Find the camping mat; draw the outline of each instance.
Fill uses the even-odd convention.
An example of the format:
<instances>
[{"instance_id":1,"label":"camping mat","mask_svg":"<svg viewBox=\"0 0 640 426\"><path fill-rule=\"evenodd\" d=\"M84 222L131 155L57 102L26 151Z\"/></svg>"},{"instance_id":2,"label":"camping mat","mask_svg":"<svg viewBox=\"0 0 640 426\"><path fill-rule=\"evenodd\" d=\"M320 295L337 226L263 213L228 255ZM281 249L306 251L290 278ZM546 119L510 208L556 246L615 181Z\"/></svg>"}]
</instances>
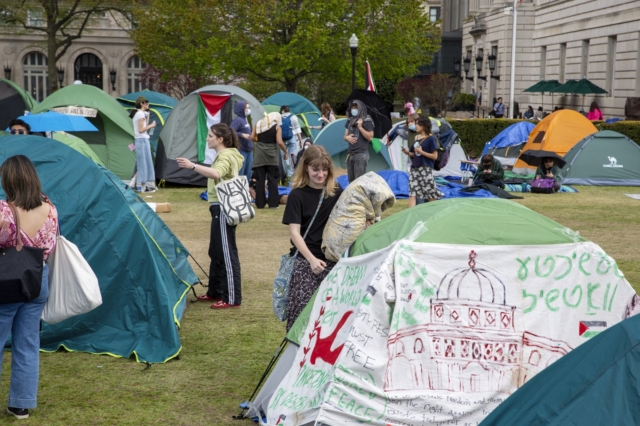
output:
<instances>
[{"instance_id":1,"label":"camping mat","mask_svg":"<svg viewBox=\"0 0 640 426\"><path fill-rule=\"evenodd\" d=\"M505 180L514 178L519 179L531 180L535 179L535 173L527 174L518 174L513 172L509 170L505 170L504 173L504 178Z\"/></svg>"}]
</instances>

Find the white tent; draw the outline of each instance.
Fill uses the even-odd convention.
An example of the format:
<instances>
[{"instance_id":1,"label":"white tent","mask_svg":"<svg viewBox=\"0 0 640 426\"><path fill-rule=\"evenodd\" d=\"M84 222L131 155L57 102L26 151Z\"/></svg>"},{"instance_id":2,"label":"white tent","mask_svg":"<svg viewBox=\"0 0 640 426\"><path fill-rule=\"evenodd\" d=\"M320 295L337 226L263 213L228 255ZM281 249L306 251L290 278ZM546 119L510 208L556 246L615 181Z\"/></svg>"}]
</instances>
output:
<instances>
[{"instance_id":1,"label":"white tent","mask_svg":"<svg viewBox=\"0 0 640 426\"><path fill-rule=\"evenodd\" d=\"M463 148L459 143L453 143L450 149L450 156L447 165L439 171L434 171L434 176L438 176L443 177L449 176L459 178L463 178L463 172L460 167L461 165L461 161L467 160L467 158Z\"/></svg>"},{"instance_id":2,"label":"white tent","mask_svg":"<svg viewBox=\"0 0 640 426\"><path fill-rule=\"evenodd\" d=\"M382 138L381 142L388 146L390 156L393 170L400 170L405 172L409 172L411 162L409 157L402 152L402 147L408 149L408 141L396 132L400 127L405 125L404 121L394 124L391 130ZM395 134L393 140L389 141L389 135Z\"/></svg>"}]
</instances>

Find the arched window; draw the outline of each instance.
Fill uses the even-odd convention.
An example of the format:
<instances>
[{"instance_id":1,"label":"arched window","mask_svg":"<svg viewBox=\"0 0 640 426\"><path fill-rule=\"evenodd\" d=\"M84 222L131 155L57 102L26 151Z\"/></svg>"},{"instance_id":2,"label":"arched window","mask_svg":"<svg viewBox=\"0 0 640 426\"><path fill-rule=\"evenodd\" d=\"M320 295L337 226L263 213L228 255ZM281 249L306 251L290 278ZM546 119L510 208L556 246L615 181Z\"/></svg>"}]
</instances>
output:
<instances>
[{"instance_id":1,"label":"arched window","mask_svg":"<svg viewBox=\"0 0 640 426\"><path fill-rule=\"evenodd\" d=\"M146 89L146 85L141 81L140 77L142 70L146 67L146 63L143 62L139 57L134 55L128 60L127 65L127 83L128 93L137 92Z\"/></svg>"},{"instance_id":2,"label":"arched window","mask_svg":"<svg viewBox=\"0 0 640 426\"><path fill-rule=\"evenodd\" d=\"M414 353L420 353L424 352L424 345L421 339L417 337L414 343Z\"/></svg>"},{"instance_id":3,"label":"arched window","mask_svg":"<svg viewBox=\"0 0 640 426\"><path fill-rule=\"evenodd\" d=\"M48 88L47 81L48 71L47 67L48 65L47 58L43 53L33 51L25 56L23 62L24 87L26 91L30 93L37 101L41 102L48 94Z\"/></svg>"},{"instance_id":4,"label":"arched window","mask_svg":"<svg viewBox=\"0 0 640 426\"><path fill-rule=\"evenodd\" d=\"M103 66L101 60L96 55L89 53L84 53L77 57L74 64L75 72L75 80L79 80L86 84L92 85L101 89L103 89Z\"/></svg>"}]
</instances>

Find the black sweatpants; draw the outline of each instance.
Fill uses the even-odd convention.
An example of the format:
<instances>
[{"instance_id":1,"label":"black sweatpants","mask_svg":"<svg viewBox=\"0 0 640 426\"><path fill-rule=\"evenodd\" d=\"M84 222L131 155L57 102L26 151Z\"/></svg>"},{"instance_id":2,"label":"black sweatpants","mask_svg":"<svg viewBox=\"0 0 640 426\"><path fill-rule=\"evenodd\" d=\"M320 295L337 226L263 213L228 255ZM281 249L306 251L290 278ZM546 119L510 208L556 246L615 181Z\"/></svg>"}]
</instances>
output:
<instances>
[{"instance_id":1,"label":"black sweatpants","mask_svg":"<svg viewBox=\"0 0 640 426\"><path fill-rule=\"evenodd\" d=\"M211 260L209 276L209 284L207 295L213 298L221 299L226 303L234 305L241 305L241 271L235 235L236 230L236 226L231 226L226 223L226 219L221 209L220 204L211 204L210 209L212 219L210 235L209 256Z\"/></svg>"},{"instance_id":2,"label":"black sweatpants","mask_svg":"<svg viewBox=\"0 0 640 426\"><path fill-rule=\"evenodd\" d=\"M265 181L266 179L269 193L268 202L268 206L272 208L278 208L280 199L278 191L278 180L280 175L278 166L260 166L253 169L255 174L257 175L257 183L255 188L256 192L256 198L255 203L257 208L264 208L267 203L265 192Z\"/></svg>"}]
</instances>

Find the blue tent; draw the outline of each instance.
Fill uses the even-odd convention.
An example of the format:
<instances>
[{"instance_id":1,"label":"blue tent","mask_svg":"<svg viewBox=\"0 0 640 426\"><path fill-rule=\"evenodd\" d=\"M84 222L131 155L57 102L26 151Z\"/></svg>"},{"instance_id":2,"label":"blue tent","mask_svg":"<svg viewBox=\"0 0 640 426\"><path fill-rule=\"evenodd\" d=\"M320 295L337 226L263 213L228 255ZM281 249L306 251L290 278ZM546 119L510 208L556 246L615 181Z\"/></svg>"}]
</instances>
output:
<instances>
[{"instance_id":1,"label":"blue tent","mask_svg":"<svg viewBox=\"0 0 640 426\"><path fill-rule=\"evenodd\" d=\"M348 164L346 163L347 155L348 143L343 139L345 131L346 118L341 118L331 123L321 130L314 141L315 144L323 146L332 157L335 167L346 169ZM368 164L367 171L375 171L393 169L389 152L389 148L383 142L379 153L375 152L371 144L369 144L369 152L370 160Z\"/></svg>"},{"instance_id":2,"label":"blue tent","mask_svg":"<svg viewBox=\"0 0 640 426\"><path fill-rule=\"evenodd\" d=\"M640 424L640 406L637 401L640 387L640 316L635 315L606 330L582 344L540 372L495 409L481 424L489 426L516 425L600 425L623 426Z\"/></svg>"},{"instance_id":3,"label":"blue tent","mask_svg":"<svg viewBox=\"0 0 640 426\"><path fill-rule=\"evenodd\" d=\"M160 134L169 115L173 109L178 103L176 99L164 94L147 90L130 93L117 98L117 101L129 112L135 108L135 101L139 96L143 96L150 102L150 121L156 120L157 126L150 138L150 141L154 154L157 148L157 142Z\"/></svg>"},{"instance_id":4,"label":"blue tent","mask_svg":"<svg viewBox=\"0 0 640 426\"><path fill-rule=\"evenodd\" d=\"M519 154L521 148L527 141L530 133L536 125L529 121L522 121L517 123L513 124L502 131L489 142L485 144L482 155L490 153L499 158L503 164L508 164L513 165ZM508 159L507 161L503 161L503 158Z\"/></svg>"},{"instance_id":5,"label":"blue tent","mask_svg":"<svg viewBox=\"0 0 640 426\"><path fill-rule=\"evenodd\" d=\"M188 262L189 253L171 231L146 203L112 173L76 151L54 140L36 136L17 136L0 137L0 162L13 155L22 154L30 158L36 168L45 192L58 209L62 235L76 244L98 277L104 304L89 313L74 317L54 325L44 324L41 335L41 349L54 352L62 347L68 350L135 358L142 362L164 362L178 355L181 349L178 330L186 305L186 294L198 280ZM1 190L0 197L6 196Z\"/></svg>"},{"instance_id":6,"label":"blue tent","mask_svg":"<svg viewBox=\"0 0 640 426\"><path fill-rule=\"evenodd\" d=\"M290 92L279 92L264 100L261 104L264 106L271 105L280 107L286 104L290 109L291 113L296 114L301 121L301 127L308 129L313 140L315 140L320 130L316 129L309 129L309 126L318 126L322 123L318 120L321 115L321 111L308 99L298 94Z\"/></svg>"}]
</instances>

